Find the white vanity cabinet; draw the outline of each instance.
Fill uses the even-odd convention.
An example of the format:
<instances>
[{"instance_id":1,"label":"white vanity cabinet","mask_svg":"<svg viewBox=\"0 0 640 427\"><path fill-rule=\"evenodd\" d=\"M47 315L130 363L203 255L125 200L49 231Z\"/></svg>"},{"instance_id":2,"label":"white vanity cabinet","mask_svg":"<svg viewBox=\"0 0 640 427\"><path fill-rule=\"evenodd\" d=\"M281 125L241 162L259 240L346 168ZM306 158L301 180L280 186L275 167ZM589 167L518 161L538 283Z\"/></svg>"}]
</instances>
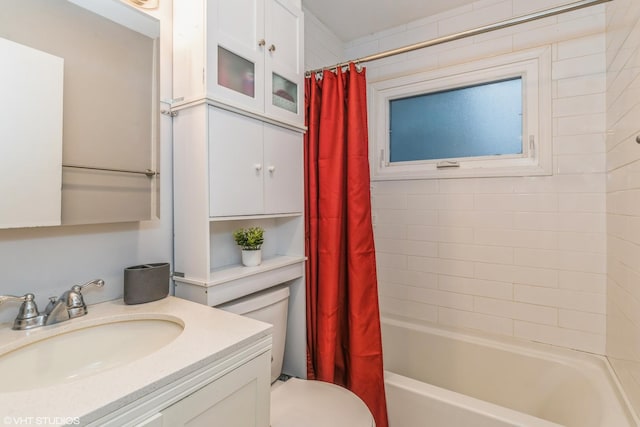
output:
<instances>
[{"instance_id":1,"label":"white vanity cabinet","mask_svg":"<svg viewBox=\"0 0 640 427\"><path fill-rule=\"evenodd\" d=\"M269 427L269 399L270 379L268 374L270 367L269 353L264 353L206 385L139 424L135 427L178 427L192 425L215 426L256 427Z\"/></svg>"},{"instance_id":2,"label":"white vanity cabinet","mask_svg":"<svg viewBox=\"0 0 640 427\"><path fill-rule=\"evenodd\" d=\"M206 98L262 116L302 127L304 119L303 110L304 82L303 58L302 54L304 29L300 0L194 0L174 2L174 64L173 75L174 99L178 105Z\"/></svg>"}]
</instances>

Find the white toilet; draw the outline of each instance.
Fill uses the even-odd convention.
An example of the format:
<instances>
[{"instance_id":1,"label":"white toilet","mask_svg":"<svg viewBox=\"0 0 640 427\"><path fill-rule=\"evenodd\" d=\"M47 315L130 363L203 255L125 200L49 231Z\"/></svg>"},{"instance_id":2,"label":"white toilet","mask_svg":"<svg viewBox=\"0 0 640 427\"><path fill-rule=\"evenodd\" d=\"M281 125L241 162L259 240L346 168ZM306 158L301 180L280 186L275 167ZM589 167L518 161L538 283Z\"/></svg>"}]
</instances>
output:
<instances>
[{"instance_id":1,"label":"white toilet","mask_svg":"<svg viewBox=\"0 0 640 427\"><path fill-rule=\"evenodd\" d=\"M274 325L271 376L271 427L375 427L375 423L371 414L364 402L349 390L330 383L292 378L284 382L277 380L281 373L283 361L286 332L289 291L288 287L272 288L216 307Z\"/></svg>"}]
</instances>

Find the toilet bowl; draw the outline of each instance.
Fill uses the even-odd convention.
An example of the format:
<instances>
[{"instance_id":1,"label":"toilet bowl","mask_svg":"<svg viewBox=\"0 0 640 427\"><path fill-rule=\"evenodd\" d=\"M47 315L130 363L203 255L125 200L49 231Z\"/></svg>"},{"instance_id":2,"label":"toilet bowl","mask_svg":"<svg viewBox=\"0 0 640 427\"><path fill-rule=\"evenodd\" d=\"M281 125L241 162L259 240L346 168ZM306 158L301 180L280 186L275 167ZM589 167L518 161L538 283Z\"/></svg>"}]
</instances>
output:
<instances>
[{"instance_id":1,"label":"toilet bowl","mask_svg":"<svg viewBox=\"0 0 640 427\"><path fill-rule=\"evenodd\" d=\"M375 423L369 410L362 400L350 391L342 387L324 382L292 378L285 381L278 380L281 374L286 334L289 291L288 286L270 289L226 303L216 307L221 309L268 323L273 324L273 339L271 373L271 427L375 427Z\"/></svg>"}]
</instances>

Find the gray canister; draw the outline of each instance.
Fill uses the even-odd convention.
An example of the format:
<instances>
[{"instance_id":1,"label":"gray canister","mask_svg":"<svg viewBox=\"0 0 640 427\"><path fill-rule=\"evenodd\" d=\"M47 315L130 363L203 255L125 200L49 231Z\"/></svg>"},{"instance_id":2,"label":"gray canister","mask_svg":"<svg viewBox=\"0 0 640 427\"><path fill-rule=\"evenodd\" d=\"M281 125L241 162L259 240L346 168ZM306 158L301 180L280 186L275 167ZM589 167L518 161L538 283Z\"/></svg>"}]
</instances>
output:
<instances>
[{"instance_id":1,"label":"gray canister","mask_svg":"<svg viewBox=\"0 0 640 427\"><path fill-rule=\"evenodd\" d=\"M166 297L169 292L169 286L170 270L169 263L153 263L128 267L124 271L124 301L126 305L139 304L158 300Z\"/></svg>"}]
</instances>

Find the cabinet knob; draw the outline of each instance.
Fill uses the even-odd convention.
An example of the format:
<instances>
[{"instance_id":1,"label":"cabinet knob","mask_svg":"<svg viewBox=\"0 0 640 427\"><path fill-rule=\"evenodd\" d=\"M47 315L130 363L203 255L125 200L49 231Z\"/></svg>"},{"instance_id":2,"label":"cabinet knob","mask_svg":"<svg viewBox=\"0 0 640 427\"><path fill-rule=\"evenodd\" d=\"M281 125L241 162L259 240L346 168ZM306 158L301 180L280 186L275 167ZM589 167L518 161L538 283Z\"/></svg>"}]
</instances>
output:
<instances>
[{"instance_id":1,"label":"cabinet knob","mask_svg":"<svg viewBox=\"0 0 640 427\"><path fill-rule=\"evenodd\" d=\"M275 166L270 166L269 165L268 170L272 175L274 173L276 169Z\"/></svg>"},{"instance_id":2,"label":"cabinet knob","mask_svg":"<svg viewBox=\"0 0 640 427\"><path fill-rule=\"evenodd\" d=\"M254 167L256 171L260 171L262 169L262 165L260 164L255 164Z\"/></svg>"},{"instance_id":3,"label":"cabinet knob","mask_svg":"<svg viewBox=\"0 0 640 427\"><path fill-rule=\"evenodd\" d=\"M268 49L270 53L271 52L275 52L276 48L274 44L271 44Z\"/></svg>"},{"instance_id":4,"label":"cabinet knob","mask_svg":"<svg viewBox=\"0 0 640 427\"><path fill-rule=\"evenodd\" d=\"M261 47L265 46L266 42L265 39L260 39L258 42L258 46Z\"/></svg>"}]
</instances>

